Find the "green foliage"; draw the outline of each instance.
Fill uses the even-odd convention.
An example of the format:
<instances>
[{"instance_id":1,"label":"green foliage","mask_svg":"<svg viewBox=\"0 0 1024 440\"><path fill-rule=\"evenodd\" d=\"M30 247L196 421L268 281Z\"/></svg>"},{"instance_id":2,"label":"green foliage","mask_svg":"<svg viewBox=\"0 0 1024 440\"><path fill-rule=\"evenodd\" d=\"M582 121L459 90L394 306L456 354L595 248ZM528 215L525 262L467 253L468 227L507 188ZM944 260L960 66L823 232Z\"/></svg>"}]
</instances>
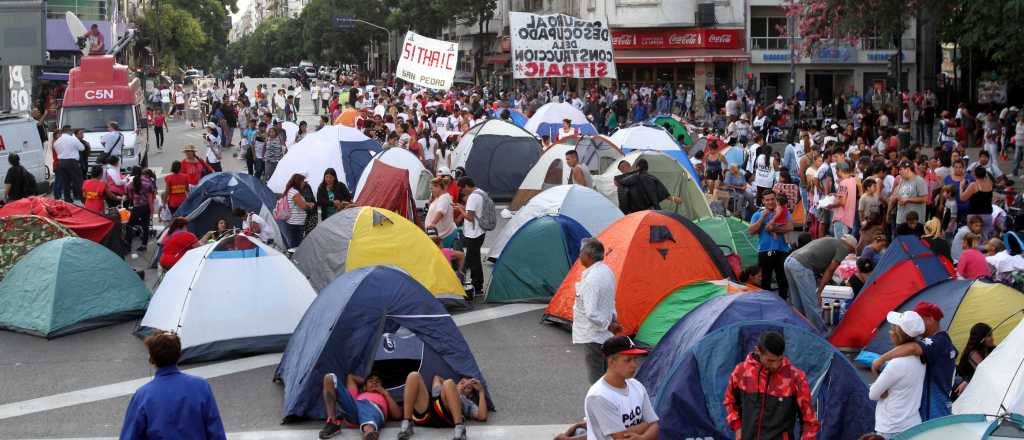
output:
<instances>
[{"instance_id":1,"label":"green foliage","mask_svg":"<svg viewBox=\"0 0 1024 440\"><path fill-rule=\"evenodd\" d=\"M157 59L157 65L169 72L177 72L177 68L182 66L197 65L207 66L212 60L212 54L204 50L209 41L201 23L190 13L172 4L164 3L156 7L146 8L137 23L144 42L153 48Z\"/></svg>"},{"instance_id":2,"label":"green foliage","mask_svg":"<svg viewBox=\"0 0 1024 440\"><path fill-rule=\"evenodd\" d=\"M939 27L944 40L958 43L962 50L970 48L989 58L995 65L1000 66L999 72L1005 79L1020 83L1024 82L1024 72L1019 67L1019 58L1024 48L1024 35L1019 30L1020 23L1024 22L1024 0L959 0L947 16L945 23Z\"/></svg>"}]
</instances>

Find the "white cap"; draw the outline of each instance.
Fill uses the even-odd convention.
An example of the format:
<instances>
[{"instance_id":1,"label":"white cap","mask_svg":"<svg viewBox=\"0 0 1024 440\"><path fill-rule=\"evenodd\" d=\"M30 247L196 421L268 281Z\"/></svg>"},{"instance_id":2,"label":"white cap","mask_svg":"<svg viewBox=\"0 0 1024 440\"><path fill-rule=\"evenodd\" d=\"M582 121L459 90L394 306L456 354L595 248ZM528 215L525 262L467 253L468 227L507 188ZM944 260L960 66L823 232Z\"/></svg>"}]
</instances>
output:
<instances>
[{"instance_id":1,"label":"white cap","mask_svg":"<svg viewBox=\"0 0 1024 440\"><path fill-rule=\"evenodd\" d=\"M445 175L451 175L449 168L444 166L440 166L437 170L437 174L438 176Z\"/></svg>"},{"instance_id":2,"label":"white cap","mask_svg":"<svg viewBox=\"0 0 1024 440\"><path fill-rule=\"evenodd\" d=\"M911 337L917 337L924 333L925 329L925 325L920 315L914 311L900 312L893 311L888 313L886 319L892 325L900 327L904 333Z\"/></svg>"}]
</instances>

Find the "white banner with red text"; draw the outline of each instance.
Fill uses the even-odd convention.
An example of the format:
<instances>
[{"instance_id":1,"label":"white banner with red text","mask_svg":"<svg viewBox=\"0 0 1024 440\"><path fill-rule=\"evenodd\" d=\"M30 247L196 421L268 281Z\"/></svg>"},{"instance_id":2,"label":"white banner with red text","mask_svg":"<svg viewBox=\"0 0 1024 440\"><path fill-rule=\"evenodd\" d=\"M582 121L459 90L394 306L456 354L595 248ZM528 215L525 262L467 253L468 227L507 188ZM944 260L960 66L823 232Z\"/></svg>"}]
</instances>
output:
<instances>
[{"instance_id":1,"label":"white banner with red text","mask_svg":"<svg viewBox=\"0 0 1024 440\"><path fill-rule=\"evenodd\" d=\"M396 70L397 78L431 89L446 90L450 89L453 83L458 55L458 46L454 43L425 37L411 32L407 32Z\"/></svg>"},{"instance_id":2,"label":"white banner with red text","mask_svg":"<svg viewBox=\"0 0 1024 440\"><path fill-rule=\"evenodd\" d=\"M613 52L611 32L605 23L599 20L588 21L562 14L550 15L542 15L520 12L509 12L511 40L511 59L514 78L518 79L559 77L582 78L617 78Z\"/></svg>"}]
</instances>

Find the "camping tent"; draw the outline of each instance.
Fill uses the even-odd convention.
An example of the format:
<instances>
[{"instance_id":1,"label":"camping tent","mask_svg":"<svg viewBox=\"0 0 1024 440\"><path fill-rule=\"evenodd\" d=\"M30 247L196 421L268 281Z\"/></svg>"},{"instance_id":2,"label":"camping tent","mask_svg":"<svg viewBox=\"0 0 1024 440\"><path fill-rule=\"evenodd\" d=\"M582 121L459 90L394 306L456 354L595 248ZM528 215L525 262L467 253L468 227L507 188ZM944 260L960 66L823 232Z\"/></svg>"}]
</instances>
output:
<instances>
[{"instance_id":1,"label":"camping tent","mask_svg":"<svg viewBox=\"0 0 1024 440\"><path fill-rule=\"evenodd\" d=\"M241 228L241 220L233 215L232 210L236 208L242 208L249 212L254 212L264 219L272 229L271 234L275 243L283 243L281 231L283 222L273 221L273 211L277 198L275 194L256 177L240 172L220 172L205 176L189 194L175 214L189 219L189 231L199 236L216 229L219 220L224 219L233 227Z\"/></svg>"},{"instance_id":2,"label":"camping tent","mask_svg":"<svg viewBox=\"0 0 1024 440\"><path fill-rule=\"evenodd\" d=\"M517 230L494 265L487 294L487 302L548 301L552 296L577 258L582 239L592 236L585 228L570 217L562 215L549 215L534 218Z\"/></svg>"},{"instance_id":3,"label":"camping tent","mask_svg":"<svg viewBox=\"0 0 1024 440\"><path fill-rule=\"evenodd\" d=\"M403 168L398 168L382 162L371 168L366 169L368 176L363 182L370 190L361 192L354 202L357 205L375 207L389 210L398 214L412 222L417 223L416 214L416 205L409 184L409 171Z\"/></svg>"},{"instance_id":4,"label":"camping tent","mask_svg":"<svg viewBox=\"0 0 1024 440\"><path fill-rule=\"evenodd\" d=\"M665 186L671 195L677 196L683 199L683 204L676 205L667 200L661 204L661 209L672 211L689 219L694 220L712 215L710 207L704 194L698 184L679 162L662 152L647 150L639 150L627 154L621 159L633 165L641 158L647 160L650 174L658 178ZM603 194L618 206L619 201L617 187L614 182L614 177L621 174L616 163L609 166L605 172L593 178L595 189Z\"/></svg>"},{"instance_id":5,"label":"camping tent","mask_svg":"<svg viewBox=\"0 0 1024 440\"><path fill-rule=\"evenodd\" d=\"M665 115L661 115L650 118L648 124L663 128L670 133L672 137L678 141L679 137L683 136L683 145L693 145L694 142L688 130L682 122L674 117Z\"/></svg>"},{"instance_id":6,"label":"camping tent","mask_svg":"<svg viewBox=\"0 0 1024 440\"><path fill-rule=\"evenodd\" d=\"M953 271L950 262L944 257L934 254L923 241L913 236L897 236L882 255L877 266L866 282L860 293L849 306L843 318L830 337L830 343L842 349L861 349L868 343L874 331L885 319L886 313L894 309L922 289L952 277Z\"/></svg>"},{"instance_id":7,"label":"camping tent","mask_svg":"<svg viewBox=\"0 0 1024 440\"><path fill-rule=\"evenodd\" d=\"M615 275L617 319L623 327L625 334L634 334L642 323L659 302L678 288L698 281L717 280L734 277L724 256L714 243L701 229L685 218L666 211L642 211L625 216L606 228L598 237L605 247L605 262ZM546 310L546 319L557 322L571 322L575 295L575 284L580 278L583 268L577 261L559 287Z\"/></svg>"},{"instance_id":8,"label":"camping tent","mask_svg":"<svg viewBox=\"0 0 1024 440\"><path fill-rule=\"evenodd\" d=\"M546 190L534 197L524 206L504 225L490 249L488 257L492 259L497 259L513 235L524 225L534 218L547 215L563 215L573 219L586 229L589 235L595 236L615 221L623 217L621 212L603 196L591 189L578 185L561 185Z\"/></svg>"},{"instance_id":9,"label":"camping tent","mask_svg":"<svg viewBox=\"0 0 1024 440\"><path fill-rule=\"evenodd\" d=\"M516 212L533 197L542 191L551 187L568 183L571 171L565 159L565 155L570 151L576 151L581 164L586 165L588 160L594 164L607 163L613 164L623 156L614 145L600 140L604 137L590 136L568 138L569 142L556 144L548 148L541 156L526 175L511 202L509 209ZM593 168L592 173L597 170Z\"/></svg>"},{"instance_id":10,"label":"camping tent","mask_svg":"<svg viewBox=\"0 0 1024 440\"><path fill-rule=\"evenodd\" d=\"M462 167L468 176L473 178L477 187L483 189L493 200L505 202L510 201L526 175L540 157L541 146L533 134L507 121L491 119L475 125L463 134L452 156L452 169Z\"/></svg>"},{"instance_id":11,"label":"camping tent","mask_svg":"<svg viewBox=\"0 0 1024 440\"><path fill-rule=\"evenodd\" d=\"M1003 417L995 418L985 414L962 414L942 417L928 421L913 427L893 437L894 440L1007 440L1024 438L1024 417L1019 414L1008 414Z\"/></svg>"},{"instance_id":12,"label":"camping tent","mask_svg":"<svg viewBox=\"0 0 1024 440\"><path fill-rule=\"evenodd\" d=\"M76 237L64 237L37 246L14 265L0 284L0 328L51 338L105 326L140 316L146 307L150 294L135 271L116 255L104 247L88 240Z\"/></svg>"},{"instance_id":13,"label":"camping tent","mask_svg":"<svg viewBox=\"0 0 1024 440\"><path fill-rule=\"evenodd\" d=\"M335 124L337 124L352 128L357 128L358 119L362 116L358 110L351 108L347 108L339 114L339 115L335 120Z\"/></svg>"},{"instance_id":14,"label":"camping tent","mask_svg":"<svg viewBox=\"0 0 1024 440\"><path fill-rule=\"evenodd\" d=\"M242 235L232 235L188 252L167 272L152 299L140 326L139 335L147 335L156 330L174 331L181 338L182 362L198 362L242 355L283 351L289 337L316 294L306 279L283 254L255 239Z\"/></svg>"},{"instance_id":15,"label":"camping tent","mask_svg":"<svg viewBox=\"0 0 1024 440\"><path fill-rule=\"evenodd\" d=\"M578 154L580 162L593 174L599 174L622 158L623 154L620 148L606 136L600 135L592 136L571 136L559 139L558 144L570 145L574 147Z\"/></svg>"},{"instance_id":16,"label":"camping tent","mask_svg":"<svg viewBox=\"0 0 1024 440\"><path fill-rule=\"evenodd\" d=\"M727 385L734 367L745 359L763 333L772 330L781 332L786 340L786 355L793 365L805 372L818 418L821 424L818 439L853 440L874 428L874 404L868 397L868 389L846 357L811 329L805 321L796 322L795 312L780 305L773 305L769 320L754 320L763 311L756 307L744 307L751 315L733 317L733 321L714 330L704 323L716 317L702 313L700 307L675 325L646 359L636 376L649 391L654 410L659 416L659 435L665 438L705 438L730 439L734 436L726 421L726 410L723 405Z\"/></svg>"},{"instance_id":17,"label":"camping tent","mask_svg":"<svg viewBox=\"0 0 1024 440\"><path fill-rule=\"evenodd\" d=\"M696 182L698 187L701 187L699 176L688 155L672 136L669 132L660 127L654 126L637 124L629 127L620 129L611 134L610 139L626 153L636 150L653 150L662 152L677 160Z\"/></svg>"},{"instance_id":18,"label":"camping tent","mask_svg":"<svg viewBox=\"0 0 1024 440\"><path fill-rule=\"evenodd\" d=\"M734 254L739 256L741 268L758 265L758 248L759 240L758 235L749 234L747 230L749 223L732 216L717 216L698 219L694 222L703 229L717 244L729 248L725 255Z\"/></svg>"},{"instance_id":19,"label":"camping tent","mask_svg":"<svg viewBox=\"0 0 1024 440\"><path fill-rule=\"evenodd\" d=\"M953 404L953 413L958 414L998 414L1003 411L1020 414L1024 414L1024 371L1019 370L1024 363L1024 324L1018 323L1013 329L977 367L973 377L964 391Z\"/></svg>"},{"instance_id":20,"label":"camping tent","mask_svg":"<svg viewBox=\"0 0 1024 440\"><path fill-rule=\"evenodd\" d=\"M49 218L32 215L13 215L0 217L0 279L1 281L12 266L22 257L36 247L49 241L69 236L75 236L75 234L59 223Z\"/></svg>"},{"instance_id":21,"label":"camping tent","mask_svg":"<svg viewBox=\"0 0 1024 440\"><path fill-rule=\"evenodd\" d=\"M304 240L295 253L293 259L296 265L309 279L314 289L321 290L341 274L365 266L388 264L398 266L405 270L439 299L460 303L464 300L465 292L449 263L438 248L419 227L394 212L374 207L353 207L338 212L319 224Z\"/></svg>"},{"instance_id":22,"label":"camping tent","mask_svg":"<svg viewBox=\"0 0 1024 440\"><path fill-rule=\"evenodd\" d=\"M312 189L318 187L327 168L333 168L342 182L353 192L364 168L381 148L377 141L369 138L358 129L338 124L326 126L315 132L307 134L302 140L289 147L287 152L278 164L273 174L266 184L274 192L280 194L293 174L304 174Z\"/></svg>"},{"instance_id":23,"label":"camping tent","mask_svg":"<svg viewBox=\"0 0 1024 440\"><path fill-rule=\"evenodd\" d=\"M417 337L423 344L418 370L427 378L437 374L452 377L474 377L486 383L469 347L449 314L425 288L401 269L385 266L368 266L343 274L322 290L301 320L290 340L275 374L284 386L283 414L286 420L323 417L322 392L323 376L332 372L342 379L349 373L365 376L373 370L400 367L403 363L389 362L385 365L375 365L375 356L385 333L402 335L403 328ZM402 377L412 369L401 371L387 371L380 373L385 378Z\"/></svg>"},{"instance_id":24,"label":"camping tent","mask_svg":"<svg viewBox=\"0 0 1024 440\"><path fill-rule=\"evenodd\" d=\"M730 297L745 297L740 292L751 292L754 288L727 280L715 280L713 281L701 281L680 287L662 299L648 315L640 326L636 334L636 341L649 346L655 346L676 322L686 316L697 307L713 299L733 293ZM745 305L755 301L751 300L739 303ZM774 298L778 300L777 294L771 293ZM752 299L760 298L760 295L754 295ZM733 303L726 302L726 307Z\"/></svg>"},{"instance_id":25,"label":"camping tent","mask_svg":"<svg viewBox=\"0 0 1024 440\"><path fill-rule=\"evenodd\" d=\"M290 146L294 144L297 135L299 130L299 126L294 122L289 121L285 121L281 123L282 129L285 133L286 146Z\"/></svg>"},{"instance_id":26,"label":"camping tent","mask_svg":"<svg viewBox=\"0 0 1024 440\"><path fill-rule=\"evenodd\" d=\"M363 170L353 194L353 199L358 199L364 191L364 184L370 176L376 165L383 164L408 171L408 186L418 208L425 207L430 197L430 180L434 177L423 165L421 161L411 152L403 148L389 148L376 154ZM372 186L373 191L381 191L380 187Z\"/></svg>"},{"instance_id":27,"label":"camping tent","mask_svg":"<svg viewBox=\"0 0 1024 440\"><path fill-rule=\"evenodd\" d=\"M528 117L518 110L507 108L499 108L491 111L490 114L492 119L500 119L501 115L504 110L509 110L509 121L516 125L516 126L523 127L525 126L529 119Z\"/></svg>"},{"instance_id":28,"label":"camping tent","mask_svg":"<svg viewBox=\"0 0 1024 440\"><path fill-rule=\"evenodd\" d=\"M1024 316L1021 312L1024 308L1024 293L1006 285L974 280L964 280L950 279L933 285L914 294L896 309L901 312L910 310L920 302L930 302L940 307L945 314L939 326L948 333L955 347L960 349L966 345L972 326L977 323L987 323L994 329L993 338L998 345L1021 320ZM876 353L884 353L893 347L888 334L890 326L884 319L864 350Z\"/></svg>"},{"instance_id":29,"label":"camping tent","mask_svg":"<svg viewBox=\"0 0 1024 440\"><path fill-rule=\"evenodd\" d=\"M582 112L571 104L562 102L553 102L545 104L536 110L523 127L528 131L540 137L546 135L553 142L557 139L559 130L563 125L563 119L569 119L571 126L583 135L597 135L597 130Z\"/></svg>"},{"instance_id":30,"label":"camping tent","mask_svg":"<svg viewBox=\"0 0 1024 440\"><path fill-rule=\"evenodd\" d=\"M0 208L0 216L25 215L34 215L54 220L72 231L78 236L101 244L115 227L112 220L76 205L45 197L38 196L24 198L7 204Z\"/></svg>"}]
</instances>

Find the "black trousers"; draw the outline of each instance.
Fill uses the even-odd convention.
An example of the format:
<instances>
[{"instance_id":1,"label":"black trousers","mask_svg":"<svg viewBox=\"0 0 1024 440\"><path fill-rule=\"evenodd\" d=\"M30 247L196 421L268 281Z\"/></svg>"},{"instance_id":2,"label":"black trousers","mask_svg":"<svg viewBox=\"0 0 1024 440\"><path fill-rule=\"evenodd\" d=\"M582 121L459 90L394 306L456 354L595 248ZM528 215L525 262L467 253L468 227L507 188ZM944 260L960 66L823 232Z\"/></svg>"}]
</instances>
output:
<instances>
[{"instance_id":1,"label":"black trousers","mask_svg":"<svg viewBox=\"0 0 1024 440\"><path fill-rule=\"evenodd\" d=\"M163 147L164 142L164 131L163 127L154 127L155 138L158 149Z\"/></svg>"},{"instance_id":2,"label":"black trousers","mask_svg":"<svg viewBox=\"0 0 1024 440\"><path fill-rule=\"evenodd\" d=\"M483 292L484 278L481 257L481 250L486 234L480 236L475 238L464 237L463 241L466 249L465 263L469 268L475 295L481 295Z\"/></svg>"},{"instance_id":3,"label":"black trousers","mask_svg":"<svg viewBox=\"0 0 1024 440\"><path fill-rule=\"evenodd\" d=\"M790 253L781 251L758 252L758 266L760 267L762 280L761 287L767 290L771 289L773 280L778 283L778 293L784 299L788 299L788 284L784 269L784 261Z\"/></svg>"},{"instance_id":4,"label":"black trousers","mask_svg":"<svg viewBox=\"0 0 1024 440\"><path fill-rule=\"evenodd\" d=\"M602 377L606 371L606 360L604 355L601 350L601 344L595 343L587 343L582 345L584 346L586 365L590 383L594 383Z\"/></svg>"},{"instance_id":5,"label":"black trousers","mask_svg":"<svg viewBox=\"0 0 1024 440\"><path fill-rule=\"evenodd\" d=\"M149 232L152 214L150 205L136 205L131 208L131 215L129 223L131 227L127 238L128 242L128 246L130 249L137 233L143 246L147 246L149 239Z\"/></svg>"},{"instance_id":6,"label":"black trousers","mask_svg":"<svg viewBox=\"0 0 1024 440\"><path fill-rule=\"evenodd\" d=\"M55 194L55 196L61 198L66 202L70 203L74 200L84 200L82 193L83 176L80 163L78 159L60 159L56 170L54 171L61 177L62 185L62 194Z\"/></svg>"}]
</instances>

